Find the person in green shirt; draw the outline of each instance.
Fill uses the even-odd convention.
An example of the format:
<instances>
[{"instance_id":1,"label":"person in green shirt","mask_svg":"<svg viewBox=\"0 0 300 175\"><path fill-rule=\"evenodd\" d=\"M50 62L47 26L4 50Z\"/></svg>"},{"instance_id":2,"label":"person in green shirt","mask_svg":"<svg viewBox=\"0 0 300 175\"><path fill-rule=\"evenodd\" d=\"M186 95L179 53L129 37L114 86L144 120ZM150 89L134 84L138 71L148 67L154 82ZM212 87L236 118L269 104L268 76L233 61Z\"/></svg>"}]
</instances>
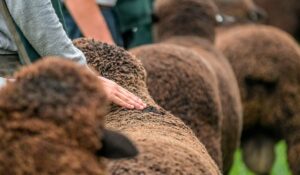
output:
<instances>
[{"instance_id":1,"label":"person in green shirt","mask_svg":"<svg viewBox=\"0 0 300 175\"><path fill-rule=\"evenodd\" d=\"M122 46L126 48L130 48L138 46L144 44L152 43L152 8L153 0L117 0L117 3L111 8L109 10L110 15L106 14L102 12L105 18L115 42L117 45ZM67 8L63 8L64 16L66 18L67 28L69 28L69 34L73 39L82 36L81 32L75 22L72 18ZM98 32L101 32L100 28Z\"/></svg>"},{"instance_id":2,"label":"person in green shirt","mask_svg":"<svg viewBox=\"0 0 300 175\"><path fill-rule=\"evenodd\" d=\"M145 44L152 43L152 8L153 0L119 0L114 8L117 15L118 20L120 25L120 30L123 37L124 43L125 48L132 48L141 45Z\"/></svg>"}]
</instances>

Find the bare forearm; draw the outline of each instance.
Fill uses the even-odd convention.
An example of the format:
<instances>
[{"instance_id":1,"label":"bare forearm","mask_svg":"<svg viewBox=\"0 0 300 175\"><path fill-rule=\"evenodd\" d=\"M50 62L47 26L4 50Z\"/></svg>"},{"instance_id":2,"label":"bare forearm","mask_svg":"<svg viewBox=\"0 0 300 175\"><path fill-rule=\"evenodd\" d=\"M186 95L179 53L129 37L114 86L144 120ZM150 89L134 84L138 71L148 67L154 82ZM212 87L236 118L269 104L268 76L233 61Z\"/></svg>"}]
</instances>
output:
<instances>
[{"instance_id":1,"label":"bare forearm","mask_svg":"<svg viewBox=\"0 0 300 175\"><path fill-rule=\"evenodd\" d=\"M65 0L64 2L72 16L76 22L84 36L86 37L95 39L104 42L112 44L114 43L107 25L104 18L101 13L99 8L95 0Z\"/></svg>"}]
</instances>

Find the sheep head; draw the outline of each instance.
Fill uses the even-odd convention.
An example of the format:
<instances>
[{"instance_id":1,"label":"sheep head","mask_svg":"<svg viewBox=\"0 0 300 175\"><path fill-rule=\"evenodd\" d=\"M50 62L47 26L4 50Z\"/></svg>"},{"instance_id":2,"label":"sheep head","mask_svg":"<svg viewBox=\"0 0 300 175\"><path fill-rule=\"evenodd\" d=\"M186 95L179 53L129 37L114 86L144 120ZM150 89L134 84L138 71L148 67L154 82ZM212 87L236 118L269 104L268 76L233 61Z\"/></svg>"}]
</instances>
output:
<instances>
[{"instance_id":1,"label":"sheep head","mask_svg":"<svg viewBox=\"0 0 300 175\"><path fill-rule=\"evenodd\" d=\"M199 36L209 40L213 41L215 37L215 28L217 24L216 19L217 13L218 15L218 10L215 5L211 0L156 0L155 5L155 15L157 19L157 23L155 27L155 36L157 40L162 40L167 39L173 36Z\"/></svg>"},{"instance_id":2,"label":"sheep head","mask_svg":"<svg viewBox=\"0 0 300 175\"><path fill-rule=\"evenodd\" d=\"M47 140L62 144L84 149L95 154L103 155L107 157L118 157L115 153L124 153L120 156L131 156L136 154L136 150L128 140L115 132L104 130L104 117L108 103L101 84L97 77L84 67L67 60L59 58L45 58L45 59L23 69L14 76L15 82L10 83L0 90L0 125L7 129L16 130L21 130L24 137L30 133L35 133L38 135L43 135ZM120 141L129 147L129 152L111 150L108 148L115 148L116 143L111 143L115 141Z\"/></svg>"},{"instance_id":3,"label":"sheep head","mask_svg":"<svg viewBox=\"0 0 300 175\"><path fill-rule=\"evenodd\" d=\"M224 23L225 24L230 24L254 22L262 22L267 18L267 14L264 10L257 6L253 0L214 0L217 5L218 6L223 17Z\"/></svg>"}]
</instances>

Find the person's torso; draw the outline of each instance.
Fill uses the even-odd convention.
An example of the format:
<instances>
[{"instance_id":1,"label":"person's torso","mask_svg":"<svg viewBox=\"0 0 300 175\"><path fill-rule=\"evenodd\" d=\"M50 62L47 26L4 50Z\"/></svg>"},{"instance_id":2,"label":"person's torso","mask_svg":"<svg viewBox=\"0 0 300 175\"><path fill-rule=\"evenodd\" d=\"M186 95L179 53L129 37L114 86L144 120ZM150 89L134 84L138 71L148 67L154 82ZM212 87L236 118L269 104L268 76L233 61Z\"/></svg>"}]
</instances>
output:
<instances>
[{"instance_id":1,"label":"person's torso","mask_svg":"<svg viewBox=\"0 0 300 175\"><path fill-rule=\"evenodd\" d=\"M121 28L121 31L124 32L133 28L144 25L151 24L152 2L151 0L118 0L118 1L115 8Z\"/></svg>"},{"instance_id":2,"label":"person's torso","mask_svg":"<svg viewBox=\"0 0 300 175\"><path fill-rule=\"evenodd\" d=\"M6 25L6 23L1 13L0 16L0 54L13 54L17 52L17 47L12 38L11 34L8 29Z\"/></svg>"}]
</instances>

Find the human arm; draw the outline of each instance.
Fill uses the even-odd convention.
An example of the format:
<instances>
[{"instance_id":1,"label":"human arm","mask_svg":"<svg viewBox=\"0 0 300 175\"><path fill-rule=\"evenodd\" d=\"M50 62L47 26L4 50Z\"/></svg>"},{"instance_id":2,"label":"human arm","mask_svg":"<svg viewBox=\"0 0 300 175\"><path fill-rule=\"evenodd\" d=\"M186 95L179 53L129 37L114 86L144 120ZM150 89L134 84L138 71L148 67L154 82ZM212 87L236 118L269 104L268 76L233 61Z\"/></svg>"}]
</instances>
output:
<instances>
[{"instance_id":1,"label":"human arm","mask_svg":"<svg viewBox=\"0 0 300 175\"><path fill-rule=\"evenodd\" d=\"M0 77L0 89L6 85L6 83L7 79L2 77Z\"/></svg>"},{"instance_id":2,"label":"human arm","mask_svg":"<svg viewBox=\"0 0 300 175\"><path fill-rule=\"evenodd\" d=\"M105 42L110 44L114 44L112 37L105 20L101 13L101 9L98 6L95 0L65 0L64 2L70 13L81 31L84 36L88 38L92 38L99 41Z\"/></svg>"},{"instance_id":3,"label":"human arm","mask_svg":"<svg viewBox=\"0 0 300 175\"><path fill-rule=\"evenodd\" d=\"M51 0L36 0L32 1L6 0L7 5L12 16L14 20L20 29L23 33L25 37L36 51L43 57L48 56L58 56L70 59L81 64L86 64L85 58L82 52L74 46L72 42L68 37L61 24L56 14L52 5Z\"/></svg>"},{"instance_id":4,"label":"human arm","mask_svg":"<svg viewBox=\"0 0 300 175\"><path fill-rule=\"evenodd\" d=\"M32 1L22 0L6 0L7 4L9 8L10 12L16 23L23 33L26 38L29 42L42 57L51 56L58 56L70 59L81 64L86 65L86 61L84 56L82 52L74 46L72 42L68 37L61 24L53 8L50 0L36 0ZM127 91L123 88L113 82L100 77L99 80L103 82L104 88L107 93L108 98L113 102L124 107L129 108L133 106L138 109L142 109L144 105L140 101L137 97Z\"/></svg>"},{"instance_id":5,"label":"human arm","mask_svg":"<svg viewBox=\"0 0 300 175\"><path fill-rule=\"evenodd\" d=\"M129 109L140 109L140 110L144 109L147 105L139 98L127 90L116 83L110 80L103 77L99 77L100 82L101 81L108 98L108 100L116 104ZM88 68L92 73L96 73L89 68L89 67Z\"/></svg>"}]
</instances>

